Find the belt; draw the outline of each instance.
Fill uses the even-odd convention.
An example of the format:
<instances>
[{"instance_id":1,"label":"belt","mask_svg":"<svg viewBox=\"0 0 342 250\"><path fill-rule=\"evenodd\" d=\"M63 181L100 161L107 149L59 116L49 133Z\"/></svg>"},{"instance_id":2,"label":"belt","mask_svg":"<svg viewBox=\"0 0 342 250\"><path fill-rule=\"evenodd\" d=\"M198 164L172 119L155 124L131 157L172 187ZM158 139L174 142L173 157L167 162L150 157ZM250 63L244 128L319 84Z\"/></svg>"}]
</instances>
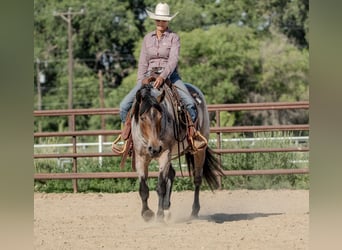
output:
<instances>
[{"instance_id":1,"label":"belt","mask_svg":"<svg viewBox=\"0 0 342 250\"><path fill-rule=\"evenodd\" d=\"M164 69L164 67L154 67L153 66L152 71L160 74Z\"/></svg>"},{"instance_id":2,"label":"belt","mask_svg":"<svg viewBox=\"0 0 342 250\"><path fill-rule=\"evenodd\" d=\"M158 75L162 73L164 69L164 67L152 67L152 69L147 71L147 72L144 73L145 78L146 77L148 77L152 74L151 73L159 74Z\"/></svg>"}]
</instances>

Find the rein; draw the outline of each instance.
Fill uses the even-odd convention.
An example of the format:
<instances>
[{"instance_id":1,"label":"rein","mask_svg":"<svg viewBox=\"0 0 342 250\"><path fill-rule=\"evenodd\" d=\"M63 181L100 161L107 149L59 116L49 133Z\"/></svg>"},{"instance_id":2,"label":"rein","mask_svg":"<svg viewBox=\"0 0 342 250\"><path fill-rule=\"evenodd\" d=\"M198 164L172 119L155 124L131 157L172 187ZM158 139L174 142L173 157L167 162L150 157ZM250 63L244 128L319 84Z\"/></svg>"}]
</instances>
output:
<instances>
[{"instance_id":1,"label":"rein","mask_svg":"<svg viewBox=\"0 0 342 250\"><path fill-rule=\"evenodd\" d=\"M175 120L174 133L174 137L177 141L178 157L178 161L182 177L184 177L181 165L181 164L180 158L181 154L180 144L181 142L184 149L184 140L186 136L186 132L183 138L180 138L181 132L180 119L179 119L181 115L180 113L181 111L179 97L176 89L174 87L172 90L172 85L164 85L164 90L165 88L168 98L172 105L172 109Z\"/></svg>"}]
</instances>

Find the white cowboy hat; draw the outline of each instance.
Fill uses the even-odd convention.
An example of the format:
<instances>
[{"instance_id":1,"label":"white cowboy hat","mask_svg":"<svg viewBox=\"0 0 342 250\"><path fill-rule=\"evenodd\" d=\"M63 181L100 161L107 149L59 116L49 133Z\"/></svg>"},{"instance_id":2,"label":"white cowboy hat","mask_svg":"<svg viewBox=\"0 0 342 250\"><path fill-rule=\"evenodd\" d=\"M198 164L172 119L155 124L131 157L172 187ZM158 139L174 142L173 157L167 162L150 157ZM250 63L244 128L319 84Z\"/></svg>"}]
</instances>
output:
<instances>
[{"instance_id":1,"label":"white cowboy hat","mask_svg":"<svg viewBox=\"0 0 342 250\"><path fill-rule=\"evenodd\" d=\"M178 14L178 12L176 13L172 16L170 14L170 9L168 4L166 3L158 3L156 7L155 8L155 13L152 12L146 9L146 11L148 15L151 19L157 20L170 21Z\"/></svg>"}]
</instances>

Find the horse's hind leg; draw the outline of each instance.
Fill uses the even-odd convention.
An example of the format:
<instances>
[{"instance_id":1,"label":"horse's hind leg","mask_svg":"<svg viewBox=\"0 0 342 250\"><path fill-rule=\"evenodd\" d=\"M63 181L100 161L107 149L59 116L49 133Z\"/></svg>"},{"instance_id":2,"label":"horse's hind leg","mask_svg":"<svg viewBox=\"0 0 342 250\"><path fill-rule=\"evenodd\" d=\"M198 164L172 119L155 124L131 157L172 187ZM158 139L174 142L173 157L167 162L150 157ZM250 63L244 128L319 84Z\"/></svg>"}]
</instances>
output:
<instances>
[{"instance_id":1,"label":"horse's hind leg","mask_svg":"<svg viewBox=\"0 0 342 250\"><path fill-rule=\"evenodd\" d=\"M197 218L200 209L199 196L200 188L202 181L202 177L199 175L195 175L194 178L195 191L194 192L194 201L193 201L191 217L193 218Z\"/></svg>"},{"instance_id":2,"label":"horse's hind leg","mask_svg":"<svg viewBox=\"0 0 342 250\"><path fill-rule=\"evenodd\" d=\"M140 179L140 183L139 192L142 202L142 210L141 214L145 221L149 221L150 220L154 217L154 213L148 206L149 190L146 180L146 179L141 177Z\"/></svg>"},{"instance_id":3,"label":"horse's hind leg","mask_svg":"<svg viewBox=\"0 0 342 250\"><path fill-rule=\"evenodd\" d=\"M157 217L161 219L162 218L164 217L164 210L169 209L169 208L171 204L170 200L171 196L173 182L175 177L175 171L170 163L167 176L165 178L163 172L160 173L158 180L157 192L158 194L158 208Z\"/></svg>"},{"instance_id":4,"label":"horse's hind leg","mask_svg":"<svg viewBox=\"0 0 342 250\"><path fill-rule=\"evenodd\" d=\"M201 152L199 152L195 155L187 154L188 160L188 164L192 164L193 168L194 186L195 186L194 197L192 208L191 218L197 218L200 208L199 195L202 182L203 169L204 159L205 155Z\"/></svg>"}]
</instances>

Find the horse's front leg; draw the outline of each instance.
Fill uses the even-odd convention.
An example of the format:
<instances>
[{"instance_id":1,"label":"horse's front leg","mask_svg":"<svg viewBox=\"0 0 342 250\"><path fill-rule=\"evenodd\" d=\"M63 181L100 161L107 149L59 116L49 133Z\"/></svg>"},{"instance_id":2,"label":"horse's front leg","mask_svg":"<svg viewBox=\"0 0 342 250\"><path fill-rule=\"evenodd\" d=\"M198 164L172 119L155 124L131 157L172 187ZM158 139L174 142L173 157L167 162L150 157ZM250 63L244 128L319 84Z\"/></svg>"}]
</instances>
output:
<instances>
[{"instance_id":1,"label":"horse's front leg","mask_svg":"<svg viewBox=\"0 0 342 250\"><path fill-rule=\"evenodd\" d=\"M142 209L141 214L143 218L145 221L149 221L154 218L154 212L149 208L148 204L149 192L149 188L147 184L148 172L148 167L149 161L143 157L140 156L136 154L136 170L138 174L139 182L139 194L141 198L142 202Z\"/></svg>"},{"instance_id":2,"label":"horse's front leg","mask_svg":"<svg viewBox=\"0 0 342 250\"><path fill-rule=\"evenodd\" d=\"M159 174L157 190L158 196L158 208L157 217L160 219L164 218L164 210L165 210L169 209L171 204L170 200L171 196L173 182L175 177L175 171L172 166L170 157L171 157L169 152L167 150L159 159Z\"/></svg>"}]
</instances>

